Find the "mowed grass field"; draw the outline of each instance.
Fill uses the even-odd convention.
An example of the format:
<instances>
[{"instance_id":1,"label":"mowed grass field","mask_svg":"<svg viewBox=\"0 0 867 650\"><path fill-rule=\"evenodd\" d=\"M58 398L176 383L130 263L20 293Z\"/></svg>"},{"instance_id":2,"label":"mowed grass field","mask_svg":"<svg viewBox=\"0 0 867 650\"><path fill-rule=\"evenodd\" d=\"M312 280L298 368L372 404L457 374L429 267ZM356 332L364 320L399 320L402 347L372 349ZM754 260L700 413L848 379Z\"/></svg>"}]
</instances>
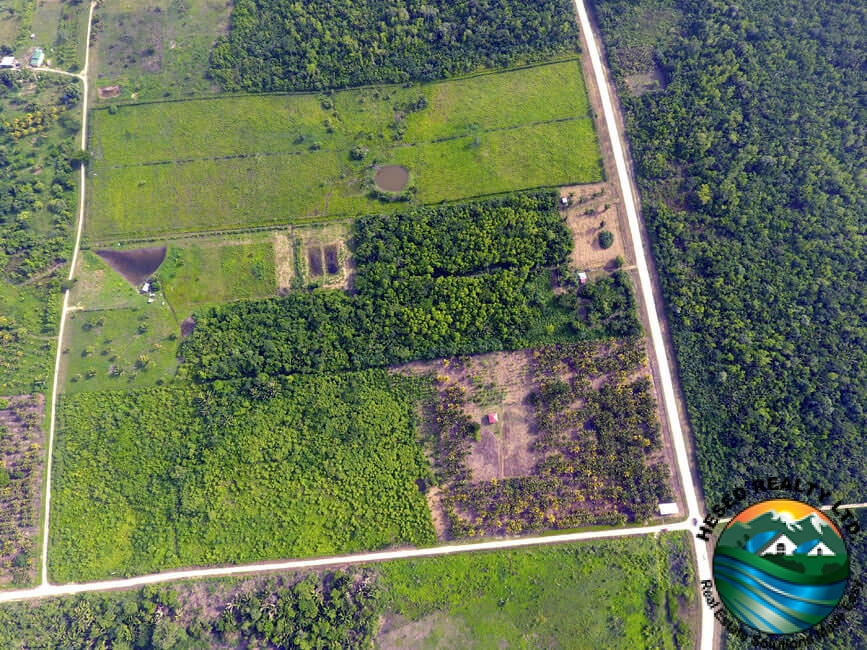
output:
<instances>
[{"instance_id":1,"label":"mowed grass field","mask_svg":"<svg viewBox=\"0 0 867 650\"><path fill-rule=\"evenodd\" d=\"M230 243L217 240L202 243L190 242L170 244L166 259L158 271L158 278L165 297L180 319L190 316L194 310L200 307L234 300L263 298L276 295L275 255L272 242Z\"/></svg>"},{"instance_id":2,"label":"mowed grass field","mask_svg":"<svg viewBox=\"0 0 867 650\"><path fill-rule=\"evenodd\" d=\"M306 220L349 216L396 207L370 197L372 173L376 165L401 164L409 167L416 202L455 200L533 187L599 181L602 173L598 149L578 60L572 60L433 84L357 89L325 95L248 96L121 106L115 115L105 110L94 110L90 148L94 156L89 178L92 190L86 228L92 242L164 234L302 222ZM364 160L351 160L353 147L365 148Z\"/></svg>"},{"instance_id":3,"label":"mowed grass field","mask_svg":"<svg viewBox=\"0 0 867 650\"><path fill-rule=\"evenodd\" d=\"M657 537L629 538L556 547L451 556L385 563L376 566L386 599L385 618L377 642L383 648L624 648L692 648L695 605L692 570L686 533L671 533Z\"/></svg>"}]
</instances>

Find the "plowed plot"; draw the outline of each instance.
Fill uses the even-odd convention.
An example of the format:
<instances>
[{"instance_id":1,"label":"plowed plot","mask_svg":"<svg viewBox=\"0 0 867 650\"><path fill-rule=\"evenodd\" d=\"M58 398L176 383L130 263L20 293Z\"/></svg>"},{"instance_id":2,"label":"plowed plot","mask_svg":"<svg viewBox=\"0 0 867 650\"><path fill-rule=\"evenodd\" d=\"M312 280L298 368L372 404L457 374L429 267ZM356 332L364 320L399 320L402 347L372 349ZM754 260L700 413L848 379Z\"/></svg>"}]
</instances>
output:
<instances>
[{"instance_id":1,"label":"plowed plot","mask_svg":"<svg viewBox=\"0 0 867 650\"><path fill-rule=\"evenodd\" d=\"M134 286L138 286L153 275L165 259L167 246L152 247L130 250L120 250L102 249L95 251L104 261Z\"/></svg>"},{"instance_id":2,"label":"plowed plot","mask_svg":"<svg viewBox=\"0 0 867 650\"><path fill-rule=\"evenodd\" d=\"M669 470L664 455L643 344L638 339L554 346L528 351L482 355L462 360L447 360L434 364L413 364L403 369L412 372L435 371L440 400L424 412L422 419L441 491L440 504L446 520L440 536L462 537L592 525L615 525L652 518L659 501L670 497Z\"/></svg>"},{"instance_id":3,"label":"plowed plot","mask_svg":"<svg viewBox=\"0 0 867 650\"><path fill-rule=\"evenodd\" d=\"M38 522L39 499L37 490L42 483L41 445L42 435L40 425L44 416L44 395L0 397L0 501L0 539L3 543L0 553L0 584L25 584L35 580L35 539Z\"/></svg>"}]
</instances>

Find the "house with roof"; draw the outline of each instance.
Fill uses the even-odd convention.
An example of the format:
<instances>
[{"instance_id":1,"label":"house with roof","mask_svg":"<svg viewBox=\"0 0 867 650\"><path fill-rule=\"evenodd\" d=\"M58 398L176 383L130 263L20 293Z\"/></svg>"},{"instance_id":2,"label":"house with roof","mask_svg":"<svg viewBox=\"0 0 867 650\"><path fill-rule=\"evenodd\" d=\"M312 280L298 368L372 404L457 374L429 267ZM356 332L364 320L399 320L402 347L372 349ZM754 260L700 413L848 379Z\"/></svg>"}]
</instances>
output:
<instances>
[{"instance_id":1,"label":"house with roof","mask_svg":"<svg viewBox=\"0 0 867 650\"><path fill-rule=\"evenodd\" d=\"M792 540L787 537L784 533L783 532L771 539L759 553L760 556L774 555L793 556L798 546Z\"/></svg>"},{"instance_id":2,"label":"house with roof","mask_svg":"<svg viewBox=\"0 0 867 650\"><path fill-rule=\"evenodd\" d=\"M834 557L836 554L823 542L819 541L808 551L806 553L807 556L815 557L819 556L826 557Z\"/></svg>"},{"instance_id":3,"label":"house with roof","mask_svg":"<svg viewBox=\"0 0 867 650\"><path fill-rule=\"evenodd\" d=\"M13 56L3 56L0 60L0 69L11 69L17 67L17 62Z\"/></svg>"},{"instance_id":4,"label":"house with roof","mask_svg":"<svg viewBox=\"0 0 867 650\"><path fill-rule=\"evenodd\" d=\"M30 59L30 66L36 68L40 67L43 65L45 57L44 51L40 48L36 47Z\"/></svg>"}]
</instances>

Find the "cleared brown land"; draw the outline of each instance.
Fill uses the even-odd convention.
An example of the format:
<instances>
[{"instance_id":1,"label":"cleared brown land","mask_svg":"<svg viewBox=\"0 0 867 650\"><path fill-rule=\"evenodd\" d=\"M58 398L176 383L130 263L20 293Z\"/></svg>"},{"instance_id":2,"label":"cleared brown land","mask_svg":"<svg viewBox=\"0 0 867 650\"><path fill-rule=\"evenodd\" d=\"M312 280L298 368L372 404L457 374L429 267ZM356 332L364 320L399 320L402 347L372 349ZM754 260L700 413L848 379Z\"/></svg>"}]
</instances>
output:
<instances>
[{"instance_id":1,"label":"cleared brown land","mask_svg":"<svg viewBox=\"0 0 867 650\"><path fill-rule=\"evenodd\" d=\"M439 392L436 405L423 409L421 423L441 490L428 492L431 510L447 520L436 528L442 538L497 534L598 524L614 525L653 518L658 501L668 497L670 459L667 446L659 437L658 411L641 341L607 341L483 355L402 366L398 371L413 374L433 374ZM627 476L634 476L637 491L631 490ZM490 424L486 414L495 414L498 421Z\"/></svg>"},{"instance_id":2,"label":"cleared brown land","mask_svg":"<svg viewBox=\"0 0 867 650\"><path fill-rule=\"evenodd\" d=\"M562 211L566 216L566 223L573 235L574 247L570 259L570 265L581 270L610 270L614 268L615 261L618 256L628 259L618 213L620 200L613 192L608 182L590 185L561 187L561 196L570 199L571 205ZM609 230L614 236L614 244L607 249L601 249L598 238L601 230Z\"/></svg>"},{"instance_id":3,"label":"cleared brown land","mask_svg":"<svg viewBox=\"0 0 867 650\"><path fill-rule=\"evenodd\" d=\"M40 394L0 398L0 405L7 405L0 409L0 487L0 565L0 587L12 583L20 585L33 582L36 578L36 537L38 526L43 467L42 460L43 435L41 429L44 413L45 397Z\"/></svg>"}]
</instances>

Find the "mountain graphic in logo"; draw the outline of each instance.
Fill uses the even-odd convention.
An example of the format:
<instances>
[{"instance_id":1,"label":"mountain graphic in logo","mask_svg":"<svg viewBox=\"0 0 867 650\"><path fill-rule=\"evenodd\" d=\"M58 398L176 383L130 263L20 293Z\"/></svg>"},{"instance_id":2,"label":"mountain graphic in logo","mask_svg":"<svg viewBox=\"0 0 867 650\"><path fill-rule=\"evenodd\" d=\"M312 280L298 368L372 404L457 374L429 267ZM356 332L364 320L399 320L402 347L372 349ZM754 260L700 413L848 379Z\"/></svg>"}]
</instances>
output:
<instances>
[{"instance_id":1,"label":"mountain graphic in logo","mask_svg":"<svg viewBox=\"0 0 867 650\"><path fill-rule=\"evenodd\" d=\"M761 502L744 510L729 523L716 545L713 563L714 582L721 601L733 615L750 627L769 634L791 634L811 628L826 618L842 599L849 577L849 559L846 547L836 526L819 510L798 501L778 499Z\"/></svg>"}]
</instances>

